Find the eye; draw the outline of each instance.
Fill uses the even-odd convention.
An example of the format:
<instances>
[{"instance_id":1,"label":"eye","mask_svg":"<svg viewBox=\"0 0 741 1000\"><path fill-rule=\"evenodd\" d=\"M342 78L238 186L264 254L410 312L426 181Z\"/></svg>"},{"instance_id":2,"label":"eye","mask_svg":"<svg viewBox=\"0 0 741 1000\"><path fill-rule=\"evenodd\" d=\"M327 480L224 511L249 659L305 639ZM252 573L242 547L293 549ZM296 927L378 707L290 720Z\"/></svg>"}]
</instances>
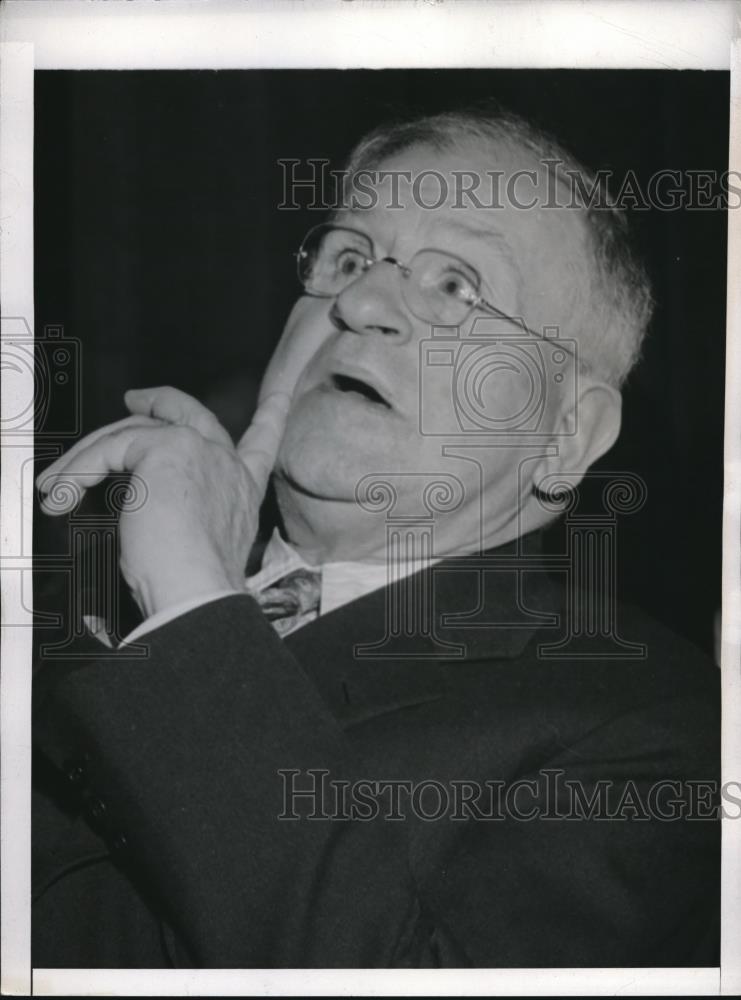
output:
<instances>
[{"instance_id":1,"label":"eye","mask_svg":"<svg viewBox=\"0 0 741 1000\"><path fill-rule=\"evenodd\" d=\"M359 276L367 267L367 263L365 255L358 250L353 248L345 248L336 255L334 266L338 276L349 279Z\"/></svg>"},{"instance_id":2,"label":"eye","mask_svg":"<svg viewBox=\"0 0 741 1000\"><path fill-rule=\"evenodd\" d=\"M462 271L448 265L438 276L436 286L439 293L446 297L468 302L475 300L477 296L476 287L470 278Z\"/></svg>"}]
</instances>

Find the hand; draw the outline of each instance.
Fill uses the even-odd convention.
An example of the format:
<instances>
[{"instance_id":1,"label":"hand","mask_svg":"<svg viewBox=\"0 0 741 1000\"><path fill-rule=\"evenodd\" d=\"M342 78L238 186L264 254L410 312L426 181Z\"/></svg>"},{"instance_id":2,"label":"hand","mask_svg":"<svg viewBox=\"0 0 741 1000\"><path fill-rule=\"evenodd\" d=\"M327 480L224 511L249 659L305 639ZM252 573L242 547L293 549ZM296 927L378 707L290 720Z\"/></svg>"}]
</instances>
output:
<instances>
[{"instance_id":1,"label":"hand","mask_svg":"<svg viewBox=\"0 0 741 1000\"><path fill-rule=\"evenodd\" d=\"M138 509L120 514L121 571L145 616L194 597L225 589L243 589L245 563L257 530L259 510L281 440L290 403L290 394L284 390L264 394L251 424L236 448L214 415L195 399L171 387L128 391L124 401L133 415L86 436L38 477L37 486L44 495L41 508L48 514L57 514L51 493L63 480L77 482L80 494L114 472L133 472L142 479L147 489L147 499Z\"/></svg>"}]
</instances>

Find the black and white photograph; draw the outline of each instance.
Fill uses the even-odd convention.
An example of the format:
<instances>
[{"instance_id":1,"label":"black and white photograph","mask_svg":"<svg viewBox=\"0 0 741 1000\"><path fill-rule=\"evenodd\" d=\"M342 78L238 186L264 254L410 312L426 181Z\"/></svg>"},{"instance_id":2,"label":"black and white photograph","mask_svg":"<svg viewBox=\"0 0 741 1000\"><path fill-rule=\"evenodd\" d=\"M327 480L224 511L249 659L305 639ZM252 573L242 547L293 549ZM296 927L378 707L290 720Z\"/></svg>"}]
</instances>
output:
<instances>
[{"instance_id":1,"label":"black and white photograph","mask_svg":"<svg viewBox=\"0 0 741 1000\"><path fill-rule=\"evenodd\" d=\"M369 65L357 58L203 65L33 65L32 163L32 311L5 296L3 334L3 453L17 479L3 491L3 513L24 527L3 557L4 631L27 654L28 778L30 862L28 955L45 995L77 970L460 970L444 991L466 993L466 970L594 972L640 970L673 977L673 993L700 992L738 954L726 927L740 862L728 858L741 812L741 772L728 735L739 648L730 641L728 494L729 398L732 217L741 206L741 164L733 161L732 73L726 69L477 62ZM499 5L460 5L490 27Z\"/></svg>"}]
</instances>

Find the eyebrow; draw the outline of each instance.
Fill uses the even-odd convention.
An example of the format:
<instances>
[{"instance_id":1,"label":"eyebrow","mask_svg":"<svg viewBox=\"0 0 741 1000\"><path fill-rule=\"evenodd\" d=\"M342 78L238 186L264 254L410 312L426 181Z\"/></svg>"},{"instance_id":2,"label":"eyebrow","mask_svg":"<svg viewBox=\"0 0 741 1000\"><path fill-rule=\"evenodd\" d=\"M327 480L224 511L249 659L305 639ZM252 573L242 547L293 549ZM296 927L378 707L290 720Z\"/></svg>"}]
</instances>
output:
<instances>
[{"instance_id":1,"label":"eyebrow","mask_svg":"<svg viewBox=\"0 0 741 1000\"><path fill-rule=\"evenodd\" d=\"M465 223L454 219L444 221L443 225L445 229L453 230L466 237L471 237L486 244L488 248L493 244L495 248L503 250L508 258L514 263L512 245L500 231L494 230L483 224L476 224L469 221Z\"/></svg>"},{"instance_id":2,"label":"eyebrow","mask_svg":"<svg viewBox=\"0 0 741 1000\"><path fill-rule=\"evenodd\" d=\"M512 270L516 278L522 280L522 273L516 259L512 245L508 239L499 231L491 228L483 223L477 224L470 219L466 222L454 219L447 219L444 224L445 230L453 230L468 239L472 239L485 247L488 252L496 254L497 258ZM483 266L480 268L482 281L487 284L487 274Z\"/></svg>"},{"instance_id":3,"label":"eyebrow","mask_svg":"<svg viewBox=\"0 0 741 1000\"><path fill-rule=\"evenodd\" d=\"M472 236L480 240L493 241L504 246L511 253L511 245L504 235L499 231L491 228L484 223L475 222L470 219L466 222L452 218L443 220L442 228L454 230L465 236ZM346 221L351 222L359 221L374 217L368 209L359 209L347 209L335 216L335 223L341 225Z\"/></svg>"},{"instance_id":4,"label":"eyebrow","mask_svg":"<svg viewBox=\"0 0 741 1000\"><path fill-rule=\"evenodd\" d=\"M486 223L475 221L469 218L466 222L457 219L447 218L441 222L440 230L444 238L445 233L451 231L485 246L486 251L494 252L512 268L517 276L521 278L521 271L515 259L512 244L500 231L491 228ZM337 217L336 224L340 225L347 224L351 225L357 221L369 218L369 209L348 209ZM482 270L481 278L486 282L486 275ZM430 245L428 249L439 249L433 245Z\"/></svg>"}]
</instances>

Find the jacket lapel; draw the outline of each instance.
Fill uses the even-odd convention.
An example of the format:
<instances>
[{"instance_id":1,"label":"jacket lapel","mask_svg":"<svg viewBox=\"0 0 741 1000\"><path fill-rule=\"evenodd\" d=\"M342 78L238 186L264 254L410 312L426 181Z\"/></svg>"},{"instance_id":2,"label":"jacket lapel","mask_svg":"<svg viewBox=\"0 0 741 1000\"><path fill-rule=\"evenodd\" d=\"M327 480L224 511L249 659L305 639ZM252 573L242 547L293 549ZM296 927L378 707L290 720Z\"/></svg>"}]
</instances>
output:
<instances>
[{"instance_id":1,"label":"jacket lapel","mask_svg":"<svg viewBox=\"0 0 741 1000\"><path fill-rule=\"evenodd\" d=\"M477 556L451 558L343 606L289 635L285 641L336 714L348 721L443 697L449 687L471 663L507 661L520 657L537 630L559 625L560 590L547 575L536 535Z\"/></svg>"}]
</instances>

